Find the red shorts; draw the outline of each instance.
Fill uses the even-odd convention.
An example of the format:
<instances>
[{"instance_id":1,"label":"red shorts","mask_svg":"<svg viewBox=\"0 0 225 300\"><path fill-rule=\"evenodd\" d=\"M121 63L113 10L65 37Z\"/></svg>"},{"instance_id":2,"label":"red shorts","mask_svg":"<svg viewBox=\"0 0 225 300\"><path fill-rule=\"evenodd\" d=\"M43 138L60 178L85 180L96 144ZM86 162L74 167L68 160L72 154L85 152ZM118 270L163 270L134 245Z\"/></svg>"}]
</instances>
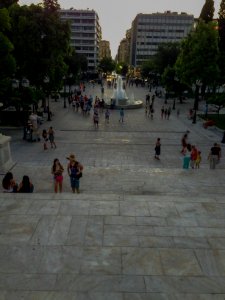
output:
<instances>
[{"instance_id":1,"label":"red shorts","mask_svg":"<svg viewBox=\"0 0 225 300\"><path fill-rule=\"evenodd\" d=\"M63 176L62 175L59 175L55 176L55 181L59 183L62 183L63 179Z\"/></svg>"}]
</instances>

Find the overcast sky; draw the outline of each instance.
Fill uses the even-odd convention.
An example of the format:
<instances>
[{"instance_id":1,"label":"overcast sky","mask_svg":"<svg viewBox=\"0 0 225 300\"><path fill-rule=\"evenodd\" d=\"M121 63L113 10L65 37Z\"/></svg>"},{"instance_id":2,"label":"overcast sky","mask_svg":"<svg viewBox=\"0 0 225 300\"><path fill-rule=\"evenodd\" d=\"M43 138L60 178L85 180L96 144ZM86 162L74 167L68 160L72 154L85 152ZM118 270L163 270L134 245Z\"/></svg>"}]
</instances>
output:
<instances>
[{"instance_id":1,"label":"overcast sky","mask_svg":"<svg viewBox=\"0 0 225 300\"><path fill-rule=\"evenodd\" d=\"M58 0L58 2L62 8L68 9L72 7L75 9L94 9L98 13L102 29L103 39L111 41L110 43L113 59L115 56L121 39L125 37L126 30L130 28L133 20L138 13L148 13L163 12L167 10L179 12L186 12L195 16L198 17L205 2L205 0ZM40 3L43 0L19 0L20 4ZM218 12L221 0L214 0L215 4L215 13L214 17L218 17Z\"/></svg>"}]
</instances>

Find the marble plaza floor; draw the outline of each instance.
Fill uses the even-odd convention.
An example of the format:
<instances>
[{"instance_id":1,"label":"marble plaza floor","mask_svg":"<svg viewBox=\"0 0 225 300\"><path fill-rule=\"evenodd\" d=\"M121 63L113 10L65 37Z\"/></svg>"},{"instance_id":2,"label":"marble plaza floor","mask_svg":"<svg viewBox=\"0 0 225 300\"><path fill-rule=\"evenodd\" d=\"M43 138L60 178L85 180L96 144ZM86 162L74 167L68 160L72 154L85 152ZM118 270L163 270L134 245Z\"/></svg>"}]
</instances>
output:
<instances>
[{"instance_id":1,"label":"marble plaza floor","mask_svg":"<svg viewBox=\"0 0 225 300\"><path fill-rule=\"evenodd\" d=\"M87 300L166 300L180 299L191 300L225 300L225 190L224 173L225 161L223 157L215 170L209 170L207 158L209 150L214 142L220 142L222 136L221 132L213 128L205 131L200 121L193 125L186 117L188 109L193 105L189 100L184 104L175 104L181 111L179 119L173 110L170 120L160 120L160 109L163 104L163 99L156 99L154 120L145 117L144 108L125 112L125 124L118 123L118 111L111 111L110 124L105 124L103 114L100 118L100 126L98 130L94 130L91 118L74 113L71 108L63 109L62 101L50 103L54 114L53 122L44 122L42 128L51 126L55 127L57 148L44 151L41 143L29 143L21 140L22 130L10 128L1 128L2 133L12 136L12 156L15 163L12 172L18 182L25 173L30 176L35 186L35 193L30 195L12 194L0 194L0 300ZM62 194L53 194L53 185L50 170L53 159L57 156L66 168L66 157L71 153L75 153L77 157L84 165L84 174L81 180L81 193L73 195L70 190L68 175L64 176L64 190ZM190 130L189 140L202 150L202 163L199 170L183 170L180 152L180 139L185 130ZM127 94L144 100L147 88L128 88ZM154 146L157 136L162 140L162 152L160 161L154 160ZM87 94L100 95L100 87L87 86ZM105 97L110 97L112 90L106 90ZM222 155L225 149L222 144Z\"/></svg>"}]
</instances>

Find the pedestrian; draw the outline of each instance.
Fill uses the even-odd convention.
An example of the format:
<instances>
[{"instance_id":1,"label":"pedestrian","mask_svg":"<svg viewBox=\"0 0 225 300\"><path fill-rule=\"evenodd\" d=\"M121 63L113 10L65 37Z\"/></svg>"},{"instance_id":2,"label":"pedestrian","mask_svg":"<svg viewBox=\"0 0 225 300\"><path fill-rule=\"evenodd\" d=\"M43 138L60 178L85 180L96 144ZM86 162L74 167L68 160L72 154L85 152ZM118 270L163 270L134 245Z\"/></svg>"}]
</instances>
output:
<instances>
[{"instance_id":1,"label":"pedestrian","mask_svg":"<svg viewBox=\"0 0 225 300\"><path fill-rule=\"evenodd\" d=\"M221 141L221 143L225 143L225 130L223 133L223 137Z\"/></svg>"},{"instance_id":2,"label":"pedestrian","mask_svg":"<svg viewBox=\"0 0 225 300\"><path fill-rule=\"evenodd\" d=\"M161 111L161 117L163 120L164 114L164 106L162 106Z\"/></svg>"},{"instance_id":3,"label":"pedestrian","mask_svg":"<svg viewBox=\"0 0 225 300\"><path fill-rule=\"evenodd\" d=\"M13 176L12 172L7 172L4 177L2 181L3 192L8 193L13 193L17 192L18 185L16 183L13 177Z\"/></svg>"},{"instance_id":4,"label":"pedestrian","mask_svg":"<svg viewBox=\"0 0 225 300\"><path fill-rule=\"evenodd\" d=\"M52 173L54 177L54 189L55 193L57 193L59 189L60 194L62 191L63 175L64 169L60 162L59 163L59 159L55 158L53 162L52 171Z\"/></svg>"},{"instance_id":5,"label":"pedestrian","mask_svg":"<svg viewBox=\"0 0 225 300\"><path fill-rule=\"evenodd\" d=\"M171 112L171 107L169 107L167 111L167 120L169 120Z\"/></svg>"},{"instance_id":6,"label":"pedestrian","mask_svg":"<svg viewBox=\"0 0 225 300\"><path fill-rule=\"evenodd\" d=\"M148 117L151 117L151 120L153 120L153 115L154 111L153 106L151 103L149 107L149 112Z\"/></svg>"},{"instance_id":7,"label":"pedestrian","mask_svg":"<svg viewBox=\"0 0 225 300\"><path fill-rule=\"evenodd\" d=\"M75 160L71 160L69 166L68 170L68 174L70 177L70 182L72 190L73 193L78 192L76 193L80 193L79 186L79 180L82 176L82 173L79 167L79 163Z\"/></svg>"},{"instance_id":8,"label":"pedestrian","mask_svg":"<svg viewBox=\"0 0 225 300\"><path fill-rule=\"evenodd\" d=\"M155 146L155 159L159 160L160 158L159 157L161 153L161 145L160 138L157 138Z\"/></svg>"},{"instance_id":9,"label":"pedestrian","mask_svg":"<svg viewBox=\"0 0 225 300\"><path fill-rule=\"evenodd\" d=\"M110 111L107 109L106 108L105 115L105 121L108 125L109 123Z\"/></svg>"},{"instance_id":10,"label":"pedestrian","mask_svg":"<svg viewBox=\"0 0 225 300\"><path fill-rule=\"evenodd\" d=\"M146 105L149 104L150 104L150 94L147 94L146 97Z\"/></svg>"},{"instance_id":11,"label":"pedestrian","mask_svg":"<svg viewBox=\"0 0 225 300\"><path fill-rule=\"evenodd\" d=\"M216 167L216 165L220 159L221 151L220 146L219 148L217 143L214 143L214 145L210 150L210 152L208 156L208 160L210 161L210 169L215 169Z\"/></svg>"},{"instance_id":12,"label":"pedestrian","mask_svg":"<svg viewBox=\"0 0 225 300\"><path fill-rule=\"evenodd\" d=\"M187 144L186 150L184 154L183 161L183 169L189 169L190 162L191 158L191 145L189 144Z\"/></svg>"},{"instance_id":13,"label":"pedestrian","mask_svg":"<svg viewBox=\"0 0 225 300\"><path fill-rule=\"evenodd\" d=\"M154 105L155 95L152 95L152 104L151 102L152 106Z\"/></svg>"},{"instance_id":14,"label":"pedestrian","mask_svg":"<svg viewBox=\"0 0 225 300\"><path fill-rule=\"evenodd\" d=\"M27 175L24 175L22 181L19 185L17 192L22 193L33 193L34 187L34 186Z\"/></svg>"},{"instance_id":15,"label":"pedestrian","mask_svg":"<svg viewBox=\"0 0 225 300\"><path fill-rule=\"evenodd\" d=\"M148 111L148 105L146 103L145 108L145 114L147 117Z\"/></svg>"},{"instance_id":16,"label":"pedestrian","mask_svg":"<svg viewBox=\"0 0 225 300\"><path fill-rule=\"evenodd\" d=\"M167 119L168 112L167 107L164 111L164 118Z\"/></svg>"},{"instance_id":17,"label":"pedestrian","mask_svg":"<svg viewBox=\"0 0 225 300\"><path fill-rule=\"evenodd\" d=\"M47 150L49 148L47 147L48 135L46 129L43 129L42 133L42 137L44 142L43 143L44 150Z\"/></svg>"},{"instance_id":18,"label":"pedestrian","mask_svg":"<svg viewBox=\"0 0 225 300\"><path fill-rule=\"evenodd\" d=\"M119 122L122 122L123 124L124 120L124 108L121 108L120 111L120 117Z\"/></svg>"},{"instance_id":19,"label":"pedestrian","mask_svg":"<svg viewBox=\"0 0 225 300\"><path fill-rule=\"evenodd\" d=\"M196 145L192 145L191 148L190 161L190 165L193 170L194 168L195 167L198 154L198 151L196 147L194 146Z\"/></svg>"},{"instance_id":20,"label":"pedestrian","mask_svg":"<svg viewBox=\"0 0 225 300\"><path fill-rule=\"evenodd\" d=\"M186 132L183 136L181 140L182 149L181 152L184 156L185 155L187 147L188 141L188 137L189 131L186 131Z\"/></svg>"},{"instance_id":21,"label":"pedestrian","mask_svg":"<svg viewBox=\"0 0 225 300\"><path fill-rule=\"evenodd\" d=\"M180 113L180 109L177 109L177 116L179 119Z\"/></svg>"},{"instance_id":22,"label":"pedestrian","mask_svg":"<svg viewBox=\"0 0 225 300\"><path fill-rule=\"evenodd\" d=\"M73 111L75 111L76 103L75 96L72 101L72 105Z\"/></svg>"},{"instance_id":23,"label":"pedestrian","mask_svg":"<svg viewBox=\"0 0 225 300\"><path fill-rule=\"evenodd\" d=\"M201 155L201 151L198 151L197 158L195 162L195 168L199 169L200 168L201 158L202 160Z\"/></svg>"},{"instance_id":24,"label":"pedestrian","mask_svg":"<svg viewBox=\"0 0 225 300\"><path fill-rule=\"evenodd\" d=\"M95 129L98 129L99 123L99 117L97 109L94 113L93 118L94 125Z\"/></svg>"},{"instance_id":25,"label":"pedestrian","mask_svg":"<svg viewBox=\"0 0 225 300\"><path fill-rule=\"evenodd\" d=\"M54 145L55 149L56 147L56 145L54 140L54 136L55 134L52 126L51 126L48 131L48 135L51 146L52 149Z\"/></svg>"}]
</instances>

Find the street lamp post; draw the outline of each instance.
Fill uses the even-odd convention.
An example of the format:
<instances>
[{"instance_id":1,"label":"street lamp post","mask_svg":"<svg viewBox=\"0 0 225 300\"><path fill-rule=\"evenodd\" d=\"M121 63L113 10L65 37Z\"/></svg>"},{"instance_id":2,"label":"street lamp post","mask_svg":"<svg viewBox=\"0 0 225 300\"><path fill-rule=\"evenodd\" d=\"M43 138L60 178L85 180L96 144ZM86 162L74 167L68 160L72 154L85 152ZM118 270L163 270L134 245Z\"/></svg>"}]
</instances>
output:
<instances>
[{"instance_id":1,"label":"street lamp post","mask_svg":"<svg viewBox=\"0 0 225 300\"><path fill-rule=\"evenodd\" d=\"M175 110L176 109L175 105L176 103L176 99L174 97L173 101L173 105L172 109Z\"/></svg>"},{"instance_id":2,"label":"street lamp post","mask_svg":"<svg viewBox=\"0 0 225 300\"><path fill-rule=\"evenodd\" d=\"M197 114L198 107L199 93L199 89L201 86L201 82L200 80L196 80L195 84L192 88L195 94L194 105L194 109L193 107L194 111L193 119L192 123L195 124L196 124Z\"/></svg>"},{"instance_id":3,"label":"street lamp post","mask_svg":"<svg viewBox=\"0 0 225 300\"><path fill-rule=\"evenodd\" d=\"M21 87L24 88L28 88L30 85L29 80L25 78L21 78L23 79L20 81L16 79L13 79L12 82L12 88L15 89L20 89ZM23 139L26 140L26 134L27 136L26 129L26 124L27 126L26 121L27 121L25 117L26 117L25 112L23 109L23 121L24 125L23 123L24 128L23 133ZM32 136L31 139L32 141Z\"/></svg>"},{"instance_id":4,"label":"street lamp post","mask_svg":"<svg viewBox=\"0 0 225 300\"><path fill-rule=\"evenodd\" d=\"M64 106L62 107L66 108L67 107L66 104L66 76L63 76L64 86Z\"/></svg>"},{"instance_id":5,"label":"street lamp post","mask_svg":"<svg viewBox=\"0 0 225 300\"><path fill-rule=\"evenodd\" d=\"M47 93L48 99L48 105L47 110L48 116L47 121L51 121L50 107L50 103L49 98L50 98L49 89L48 91L48 95ZM47 86L49 84L50 80L48 76L46 76L44 80L44 82Z\"/></svg>"},{"instance_id":6,"label":"street lamp post","mask_svg":"<svg viewBox=\"0 0 225 300\"><path fill-rule=\"evenodd\" d=\"M174 86L176 96L177 94L179 80L180 79L176 76L174 76ZM176 108L176 100L174 97L173 103L173 107L172 107L174 111Z\"/></svg>"}]
</instances>

